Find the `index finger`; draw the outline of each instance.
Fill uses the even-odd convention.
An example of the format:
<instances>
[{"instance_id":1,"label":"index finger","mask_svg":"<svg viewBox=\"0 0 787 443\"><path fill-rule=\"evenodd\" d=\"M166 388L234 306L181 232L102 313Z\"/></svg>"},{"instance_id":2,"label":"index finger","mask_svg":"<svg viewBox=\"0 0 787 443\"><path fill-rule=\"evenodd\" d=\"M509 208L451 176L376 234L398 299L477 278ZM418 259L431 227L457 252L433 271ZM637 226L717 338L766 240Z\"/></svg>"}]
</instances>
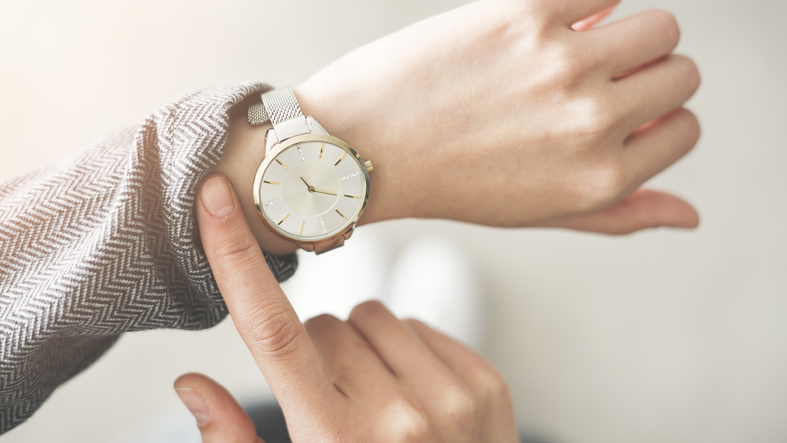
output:
<instances>
[{"instance_id":1,"label":"index finger","mask_svg":"<svg viewBox=\"0 0 787 443\"><path fill-rule=\"evenodd\" d=\"M228 181L218 174L207 178L201 186L196 211L203 246L217 283L236 327L285 412L296 407L322 407L336 394L333 385L328 378L317 353L304 327L273 275L240 207L237 197Z\"/></svg>"}]
</instances>

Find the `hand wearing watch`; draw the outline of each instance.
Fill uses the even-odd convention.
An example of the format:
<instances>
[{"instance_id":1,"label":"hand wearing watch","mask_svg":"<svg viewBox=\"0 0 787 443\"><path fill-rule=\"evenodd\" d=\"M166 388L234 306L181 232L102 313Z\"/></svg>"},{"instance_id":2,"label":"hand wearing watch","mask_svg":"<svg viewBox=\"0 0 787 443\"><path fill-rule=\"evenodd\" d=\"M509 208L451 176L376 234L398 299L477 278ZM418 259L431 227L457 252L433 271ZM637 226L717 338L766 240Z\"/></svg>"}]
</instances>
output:
<instances>
[{"instance_id":1,"label":"hand wearing watch","mask_svg":"<svg viewBox=\"0 0 787 443\"><path fill-rule=\"evenodd\" d=\"M349 144L329 134L313 117L303 115L292 89L284 88L261 94L262 101L249 106L248 119L250 124L259 125L270 121L273 127L267 131L265 139L265 156L257 171L252 191L256 209L263 224L277 236L293 243L305 250L320 254L342 246L350 236L367 203L369 194L369 174L373 169L371 162L363 160Z\"/></svg>"}]
</instances>

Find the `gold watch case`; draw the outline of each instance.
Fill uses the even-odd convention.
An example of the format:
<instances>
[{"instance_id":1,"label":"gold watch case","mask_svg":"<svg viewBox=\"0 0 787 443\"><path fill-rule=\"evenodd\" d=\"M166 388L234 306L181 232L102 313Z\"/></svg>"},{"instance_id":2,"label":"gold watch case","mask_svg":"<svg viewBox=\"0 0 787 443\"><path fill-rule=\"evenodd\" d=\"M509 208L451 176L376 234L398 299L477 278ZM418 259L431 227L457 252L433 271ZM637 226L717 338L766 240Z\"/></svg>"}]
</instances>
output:
<instances>
[{"instance_id":1,"label":"gold watch case","mask_svg":"<svg viewBox=\"0 0 787 443\"><path fill-rule=\"evenodd\" d=\"M265 226L278 237L294 243L303 249L320 253L325 252L342 245L344 241L350 238L357 222L363 213L367 204L370 190L369 171L367 165L354 148L342 140L333 136L321 134L305 134L290 138L274 146L265 157L259 167L255 176L252 194L257 214ZM323 142L335 145L350 154L360 167L364 184L361 207L356 216L348 220L346 226L340 232L321 238L316 238L306 241L302 238L289 235L266 217L263 211L260 189L264 174L267 169L278 155L289 147L306 142Z\"/></svg>"}]
</instances>

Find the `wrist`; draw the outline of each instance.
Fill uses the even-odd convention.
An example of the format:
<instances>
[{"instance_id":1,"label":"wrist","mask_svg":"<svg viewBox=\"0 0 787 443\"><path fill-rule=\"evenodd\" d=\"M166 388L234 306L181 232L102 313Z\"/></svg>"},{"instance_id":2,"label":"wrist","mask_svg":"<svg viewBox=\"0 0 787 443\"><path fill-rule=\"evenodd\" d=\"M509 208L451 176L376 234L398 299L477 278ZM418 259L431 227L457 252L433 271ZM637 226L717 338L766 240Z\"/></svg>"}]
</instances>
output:
<instances>
[{"instance_id":1,"label":"wrist","mask_svg":"<svg viewBox=\"0 0 787 443\"><path fill-rule=\"evenodd\" d=\"M389 145L386 129L377 124L380 120L362 109L362 105L357 102L359 95L355 93L344 94L336 88L320 88L307 83L296 88L295 92L304 115L311 115L332 135L343 140L352 146L365 161L371 161L374 165L374 171L369 175L370 183L370 194L366 209L357 223L361 225L375 222L412 216L408 209L414 207L407 204L406 193L407 179L401 170L403 154Z\"/></svg>"},{"instance_id":2,"label":"wrist","mask_svg":"<svg viewBox=\"0 0 787 443\"><path fill-rule=\"evenodd\" d=\"M370 193L368 203L357 225L362 225L379 221L414 216L413 209L417 207L414 201L420 194L407 191L407 187L412 184L412 176L405 175L406 161L413 161L394 146L399 142L386 134L395 129L382 127L381 122L388 119L370 115L361 108L370 106L369 100L357 101L357 94L340 94L337 90L306 85L294 90L304 115L311 115L332 135L345 141L356 149L364 160L372 161L376 168L370 175ZM224 175L235 189L244 213L252 231L263 250L274 255L283 255L297 250L297 246L277 236L266 227L260 219L253 200L252 188L257 171L265 156L265 133L271 128L270 124L255 126L248 124L246 112L237 112L231 119L227 141L222 157L212 172Z\"/></svg>"}]
</instances>

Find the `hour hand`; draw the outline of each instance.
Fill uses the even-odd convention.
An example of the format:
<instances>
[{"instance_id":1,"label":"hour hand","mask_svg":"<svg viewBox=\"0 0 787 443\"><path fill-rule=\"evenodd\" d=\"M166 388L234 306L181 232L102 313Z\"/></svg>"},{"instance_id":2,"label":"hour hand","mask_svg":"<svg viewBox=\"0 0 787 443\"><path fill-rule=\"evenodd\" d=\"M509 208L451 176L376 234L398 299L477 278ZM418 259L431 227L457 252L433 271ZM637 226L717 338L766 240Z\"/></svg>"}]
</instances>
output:
<instances>
[{"instance_id":1,"label":"hour hand","mask_svg":"<svg viewBox=\"0 0 787 443\"><path fill-rule=\"evenodd\" d=\"M306 181L301 175L300 178L306 185L309 192L311 193L315 192L313 186L309 185Z\"/></svg>"}]
</instances>

